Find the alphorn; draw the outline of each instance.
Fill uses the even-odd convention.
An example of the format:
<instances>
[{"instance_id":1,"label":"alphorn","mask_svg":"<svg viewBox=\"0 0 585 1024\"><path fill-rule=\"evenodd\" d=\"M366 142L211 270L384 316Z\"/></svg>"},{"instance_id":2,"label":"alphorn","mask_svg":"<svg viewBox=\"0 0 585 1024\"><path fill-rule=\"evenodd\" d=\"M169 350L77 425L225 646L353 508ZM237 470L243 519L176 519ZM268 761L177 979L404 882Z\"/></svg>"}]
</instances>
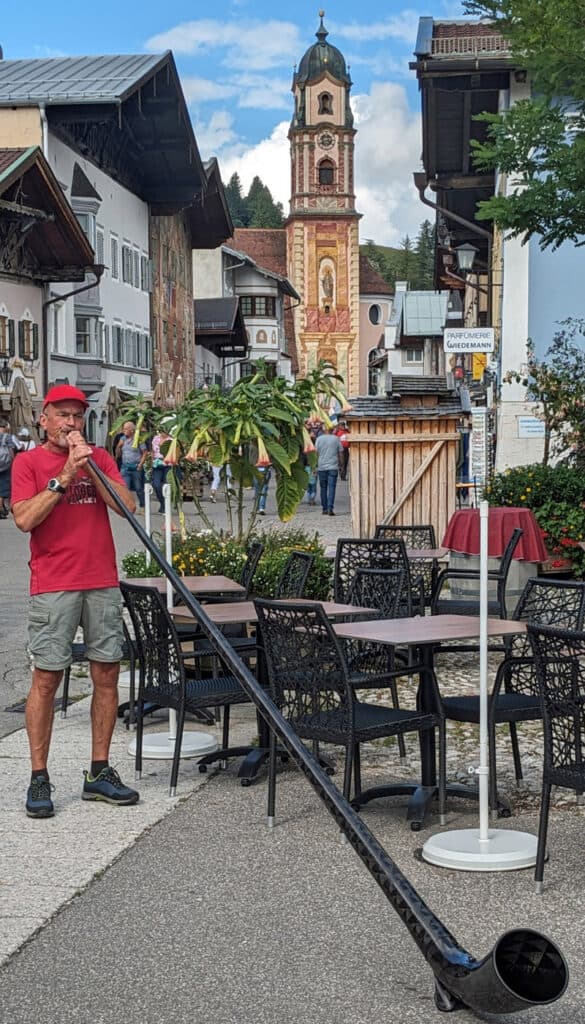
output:
<instances>
[{"instance_id":1,"label":"alphorn","mask_svg":"<svg viewBox=\"0 0 585 1024\"><path fill-rule=\"evenodd\" d=\"M568 983L568 968L563 954L549 938L531 929L517 928L502 934L489 954L478 960L466 951L427 905L414 887L370 831L362 819L333 784L264 690L161 553L133 514L127 509L108 478L90 457L88 465L171 583L175 591L190 610L214 649L233 674L305 776L405 925L434 973L436 1007L446 1012L465 1007L477 1013L505 1014L553 1003L562 996Z\"/></svg>"}]
</instances>

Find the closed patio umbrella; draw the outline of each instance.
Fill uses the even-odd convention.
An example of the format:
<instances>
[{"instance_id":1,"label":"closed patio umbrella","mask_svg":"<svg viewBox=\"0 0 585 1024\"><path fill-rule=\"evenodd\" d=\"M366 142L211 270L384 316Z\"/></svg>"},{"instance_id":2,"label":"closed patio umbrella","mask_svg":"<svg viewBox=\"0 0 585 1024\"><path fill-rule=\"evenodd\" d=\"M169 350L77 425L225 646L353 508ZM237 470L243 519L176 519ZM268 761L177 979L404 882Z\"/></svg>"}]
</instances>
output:
<instances>
[{"instance_id":1,"label":"closed patio umbrella","mask_svg":"<svg viewBox=\"0 0 585 1024\"><path fill-rule=\"evenodd\" d=\"M154 388L153 395L153 405L163 409L167 404L167 397L165 384L161 377L159 378Z\"/></svg>"},{"instance_id":2,"label":"closed patio umbrella","mask_svg":"<svg viewBox=\"0 0 585 1024\"><path fill-rule=\"evenodd\" d=\"M175 381L174 394L175 402L177 406L182 404L185 402L186 394L186 389L185 382L181 374L178 374Z\"/></svg>"},{"instance_id":3,"label":"closed patio umbrella","mask_svg":"<svg viewBox=\"0 0 585 1024\"><path fill-rule=\"evenodd\" d=\"M12 429L15 434L23 427L27 427L34 439L38 440L30 393L22 376L15 377L11 395L11 423Z\"/></svg>"}]
</instances>

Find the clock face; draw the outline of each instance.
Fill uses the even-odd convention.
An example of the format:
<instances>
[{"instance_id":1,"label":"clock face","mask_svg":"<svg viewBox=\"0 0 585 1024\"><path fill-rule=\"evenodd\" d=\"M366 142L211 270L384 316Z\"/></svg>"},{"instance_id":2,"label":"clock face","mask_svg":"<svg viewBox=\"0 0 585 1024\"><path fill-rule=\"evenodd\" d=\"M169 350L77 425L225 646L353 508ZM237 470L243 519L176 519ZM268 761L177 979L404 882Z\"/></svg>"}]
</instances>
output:
<instances>
[{"instance_id":1,"label":"clock face","mask_svg":"<svg viewBox=\"0 0 585 1024\"><path fill-rule=\"evenodd\" d=\"M331 148L334 144L334 136L329 132L325 131L320 135L319 140L319 144L321 148L326 149Z\"/></svg>"}]
</instances>

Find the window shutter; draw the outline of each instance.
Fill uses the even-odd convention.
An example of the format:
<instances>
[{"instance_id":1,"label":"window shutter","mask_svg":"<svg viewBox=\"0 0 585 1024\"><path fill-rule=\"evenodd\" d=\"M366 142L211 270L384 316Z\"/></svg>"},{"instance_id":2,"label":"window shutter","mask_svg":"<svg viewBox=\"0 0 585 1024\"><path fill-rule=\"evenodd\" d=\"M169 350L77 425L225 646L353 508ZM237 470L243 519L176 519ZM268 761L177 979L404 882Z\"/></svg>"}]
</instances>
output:
<instances>
[{"instance_id":1,"label":"window shutter","mask_svg":"<svg viewBox=\"0 0 585 1024\"><path fill-rule=\"evenodd\" d=\"M109 362L109 325L104 323L103 332L104 347L103 356L105 363Z\"/></svg>"},{"instance_id":2,"label":"window shutter","mask_svg":"<svg viewBox=\"0 0 585 1024\"><path fill-rule=\"evenodd\" d=\"M15 323L13 319L8 319L8 353L9 357L14 357L15 353Z\"/></svg>"},{"instance_id":3,"label":"window shutter","mask_svg":"<svg viewBox=\"0 0 585 1024\"><path fill-rule=\"evenodd\" d=\"M25 358L25 326L24 321L19 321L18 326L18 354L20 358Z\"/></svg>"},{"instance_id":4,"label":"window shutter","mask_svg":"<svg viewBox=\"0 0 585 1024\"><path fill-rule=\"evenodd\" d=\"M39 331L37 323L33 323L32 328L32 356L33 360L38 360L39 356Z\"/></svg>"}]
</instances>

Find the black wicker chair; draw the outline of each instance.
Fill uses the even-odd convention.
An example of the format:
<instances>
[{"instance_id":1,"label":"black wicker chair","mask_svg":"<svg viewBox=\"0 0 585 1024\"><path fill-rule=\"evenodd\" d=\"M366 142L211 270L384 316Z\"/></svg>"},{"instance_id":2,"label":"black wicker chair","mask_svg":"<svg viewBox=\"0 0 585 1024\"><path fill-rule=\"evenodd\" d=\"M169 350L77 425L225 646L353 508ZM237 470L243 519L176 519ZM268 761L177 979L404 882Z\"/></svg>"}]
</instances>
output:
<instances>
[{"instance_id":1,"label":"black wicker chair","mask_svg":"<svg viewBox=\"0 0 585 1024\"><path fill-rule=\"evenodd\" d=\"M218 597L205 597L204 603L220 603L249 600L252 593L255 573L264 550L264 545L260 542L254 542L247 548L247 556L240 577L239 583L246 588L240 594ZM245 658L247 654L254 656L256 649L256 643L254 638L249 637L244 627L235 626L224 628L224 634L229 637L230 644ZM199 643L200 654L206 652L215 657L211 647L197 626L190 623L176 623L176 629L181 642L190 642Z\"/></svg>"},{"instance_id":2,"label":"black wicker chair","mask_svg":"<svg viewBox=\"0 0 585 1024\"><path fill-rule=\"evenodd\" d=\"M517 783L523 779L519 750L516 723L541 719L541 706L532 650L527 634L516 634L505 641L505 657L499 664L488 704L488 725L490 772L490 808L495 811L497 803L496 728L498 724L507 723L509 727ZM566 629L582 630L585 614L585 582L561 581L531 578L527 582L511 618L539 625L553 624ZM456 697L443 697L445 716L449 720L479 724L479 697L475 695L463 695Z\"/></svg>"},{"instance_id":3,"label":"black wicker chair","mask_svg":"<svg viewBox=\"0 0 585 1024\"><path fill-rule=\"evenodd\" d=\"M437 544L434 526L430 524L420 525L397 525L377 524L374 537L379 539L390 538L401 538L408 549L437 549ZM414 576L423 580L425 605L430 606L432 598L436 585L438 573L438 563L436 559L417 559L410 557L411 571Z\"/></svg>"},{"instance_id":4,"label":"black wicker chair","mask_svg":"<svg viewBox=\"0 0 585 1024\"><path fill-rule=\"evenodd\" d=\"M528 624L528 635L533 648L543 721L544 751L541 804L535 877L536 891L542 893L550 803L551 786L573 789L580 796L585 789L585 633L545 626Z\"/></svg>"},{"instance_id":5,"label":"black wicker chair","mask_svg":"<svg viewBox=\"0 0 585 1024\"><path fill-rule=\"evenodd\" d=\"M129 661L130 683L130 706L134 705L137 652L135 643L132 638L125 622L123 622L123 649L122 658ZM67 666L64 672L61 701L60 718L66 718L69 697L71 666ZM79 664L87 661L86 647L84 642L72 643L72 664ZM120 708L118 713L120 717L129 706L125 702ZM127 721L128 728L131 721Z\"/></svg>"},{"instance_id":6,"label":"black wicker chair","mask_svg":"<svg viewBox=\"0 0 585 1024\"><path fill-rule=\"evenodd\" d=\"M303 597L308 576L314 561L314 557L311 553L300 551L291 551L276 585L274 595L275 599L284 600Z\"/></svg>"},{"instance_id":7,"label":"black wicker chair","mask_svg":"<svg viewBox=\"0 0 585 1024\"><path fill-rule=\"evenodd\" d=\"M404 573L404 587L401 602L401 616L409 616L416 614L424 614L424 595L422 579L413 580L404 541L399 538L390 540L385 539L340 538L337 542L334 570L334 598L336 602L348 603L351 585L359 568L402 569Z\"/></svg>"},{"instance_id":8,"label":"black wicker chair","mask_svg":"<svg viewBox=\"0 0 585 1024\"><path fill-rule=\"evenodd\" d=\"M446 614L479 615L479 597L472 596L468 599L458 599L442 597L442 592L446 583L454 581L473 581L479 585L480 569L454 569L446 568L439 573L431 604L431 614ZM488 600L488 614L502 618L507 618L506 594L507 580L514 552L523 532L521 528L515 528L506 546L497 569L488 571L488 582L496 582L496 597Z\"/></svg>"},{"instance_id":9,"label":"black wicker chair","mask_svg":"<svg viewBox=\"0 0 585 1024\"><path fill-rule=\"evenodd\" d=\"M173 708L177 713L177 728L170 783L170 794L175 795L180 761L181 742L186 712L197 712L203 709L223 707L222 749L214 759L225 761L228 757L246 754L249 748L228 748L230 705L248 702L248 698L235 677L228 674L203 678L201 674L201 658L197 649L183 651L173 620L167 609L165 600L156 589L137 586L123 581L120 588L133 625L139 656L139 680L135 767L138 779L142 770L143 707L146 701L152 701L160 707Z\"/></svg>"},{"instance_id":10,"label":"black wicker chair","mask_svg":"<svg viewBox=\"0 0 585 1024\"><path fill-rule=\"evenodd\" d=\"M340 643L344 651L354 688L390 688L393 707L399 707L396 679L396 667L407 663L407 659L397 655L393 647L349 639L341 639ZM398 618L403 608L404 578L404 569L380 569L360 568L356 572L349 591L350 603L359 607L377 609L380 618ZM403 760L406 755L404 737L400 734L398 738L400 756Z\"/></svg>"},{"instance_id":11,"label":"black wicker chair","mask_svg":"<svg viewBox=\"0 0 585 1024\"><path fill-rule=\"evenodd\" d=\"M344 796L350 798L353 777L355 798L362 794L359 743L378 738L437 728L439 732L439 810L443 821L445 798L445 742L444 721L438 689L433 678L436 707L433 713L397 709L361 702L356 699L353 681L343 650L321 606L313 603L292 603L257 600L258 627L267 666L268 680L275 703L300 737L315 745L322 741L345 747ZM269 826L274 822L276 772L276 737L271 733L268 814Z\"/></svg>"}]
</instances>

